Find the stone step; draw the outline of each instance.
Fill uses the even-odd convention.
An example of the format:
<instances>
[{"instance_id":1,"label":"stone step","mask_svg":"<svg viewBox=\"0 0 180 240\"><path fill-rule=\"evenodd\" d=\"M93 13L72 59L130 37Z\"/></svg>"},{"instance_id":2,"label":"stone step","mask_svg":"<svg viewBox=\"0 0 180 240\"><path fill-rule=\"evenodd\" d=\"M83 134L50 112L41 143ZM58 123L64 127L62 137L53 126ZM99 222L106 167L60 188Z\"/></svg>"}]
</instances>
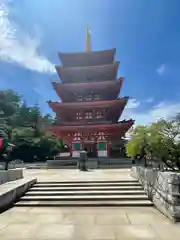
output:
<instances>
[{"instance_id":1,"label":"stone step","mask_svg":"<svg viewBox=\"0 0 180 240\"><path fill-rule=\"evenodd\" d=\"M15 207L148 207L153 206L153 203L151 201L147 200L138 200L136 201L132 200L124 201L117 201L113 200L107 201L95 200L97 201L70 201L72 202L64 201L21 201L14 204Z\"/></svg>"},{"instance_id":2,"label":"stone step","mask_svg":"<svg viewBox=\"0 0 180 240\"><path fill-rule=\"evenodd\" d=\"M48 183L44 184L40 182L36 184L32 187L43 187L41 188L46 187L94 187L92 186L96 187L100 187L104 186L102 187L115 186L139 186L141 185L137 182L127 182L125 183L121 182L111 183L113 182L103 183L105 182L97 183L92 182L80 183L72 183L74 182L68 183L60 183L62 182L56 183Z\"/></svg>"},{"instance_id":3,"label":"stone step","mask_svg":"<svg viewBox=\"0 0 180 240\"><path fill-rule=\"evenodd\" d=\"M144 190L133 190L121 191L113 190L107 191L109 190L102 190L100 193L99 190L91 190L87 192L88 191L83 191L79 190L81 191L30 191L26 193L26 196L67 196L76 195L80 196L87 195L106 195L137 195L144 194Z\"/></svg>"},{"instance_id":4,"label":"stone step","mask_svg":"<svg viewBox=\"0 0 180 240\"><path fill-rule=\"evenodd\" d=\"M57 207L64 206L68 207L75 206L87 206L85 207L95 206L99 207L104 206L126 206L130 207L137 206L141 207L144 206L151 206L153 205L146 195L142 187L137 180L129 179L125 180L118 180L108 181L110 180L102 181L98 180L94 181L75 181L67 182L69 181L55 182L39 182L32 187L14 206L21 207L26 206L33 207L31 206L42 207Z\"/></svg>"},{"instance_id":5,"label":"stone step","mask_svg":"<svg viewBox=\"0 0 180 240\"><path fill-rule=\"evenodd\" d=\"M128 179L130 180L96 180L90 181L92 180L84 181L60 181L56 182L58 181L52 181L54 182L48 181L49 182L45 181L37 182L37 184L87 184L85 183L90 184L94 183L96 184L101 183L99 184L104 183L139 183L138 181L133 179Z\"/></svg>"},{"instance_id":6,"label":"stone step","mask_svg":"<svg viewBox=\"0 0 180 240\"><path fill-rule=\"evenodd\" d=\"M41 187L34 185L35 186L28 190L31 191L39 191L37 192L44 191L50 191L48 192L57 191L87 191L85 192L94 191L111 191L115 190L120 191L124 191L133 190L131 191L143 190L142 186L141 185L133 186L108 186L110 187L104 186L88 186L80 187L82 186L75 187L71 186L65 187L49 187L45 186Z\"/></svg>"},{"instance_id":7,"label":"stone step","mask_svg":"<svg viewBox=\"0 0 180 240\"><path fill-rule=\"evenodd\" d=\"M95 200L102 201L121 201L136 200L134 201L141 200L148 200L148 198L145 194L135 195L110 195L102 196L100 193L99 195L95 195L93 196L89 195L79 196L75 195L67 196L68 195L62 196L54 196L50 195L42 196L38 195L30 196L26 195L21 198L21 201L97 201Z\"/></svg>"}]
</instances>

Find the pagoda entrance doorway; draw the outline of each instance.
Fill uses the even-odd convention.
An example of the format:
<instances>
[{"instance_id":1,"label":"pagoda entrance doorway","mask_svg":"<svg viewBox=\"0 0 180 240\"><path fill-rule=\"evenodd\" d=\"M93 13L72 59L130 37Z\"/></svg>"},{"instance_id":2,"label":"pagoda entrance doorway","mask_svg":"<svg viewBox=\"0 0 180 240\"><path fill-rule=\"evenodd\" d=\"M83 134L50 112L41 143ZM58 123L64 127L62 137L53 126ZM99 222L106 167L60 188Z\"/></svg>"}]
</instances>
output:
<instances>
[{"instance_id":1,"label":"pagoda entrance doorway","mask_svg":"<svg viewBox=\"0 0 180 240\"><path fill-rule=\"evenodd\" d=\"M97 150L96 143L89 142L91 143L87 142L89 143L84 143L84 150L87 151L87 156L89 157L93 157L91 158L96 157L97 157Z\"/></svg>"}]
</instances>

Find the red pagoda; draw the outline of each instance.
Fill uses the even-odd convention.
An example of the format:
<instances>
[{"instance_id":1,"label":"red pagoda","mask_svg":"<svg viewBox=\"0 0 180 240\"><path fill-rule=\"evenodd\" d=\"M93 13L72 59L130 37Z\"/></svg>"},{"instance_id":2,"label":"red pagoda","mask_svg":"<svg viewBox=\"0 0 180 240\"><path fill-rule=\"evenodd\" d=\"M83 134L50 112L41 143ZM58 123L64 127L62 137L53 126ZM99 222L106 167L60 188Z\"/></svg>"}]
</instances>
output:
<instances>
[{"instance_id":1,"label":"red pagoda","mask_svg":"<svg viewBox=\"0 0 180 240\"><path fill-rule=\"evenodd\" d=\"M115 55L116 49L113 49L101 51L91 51L91 37L88 27L86 33L86 52L68 53L59 53L59 57L63 66L55 66L57 72L61 79L61 82L51 82L57 94L61 98L61 102L57 102L47 101L52 110L56 113L57 121L56 125L52 125L49 130L66 144L70 147L72 157L79 157L80 151L86 149L90 157L108 157L110 152L109 148L111 141L118 139L124 136L126 132L130 129L134 122L132 119L128 120L118 121L128 101L128 97L119 97L120 90L124 79L121 77L117 79L117 75L119 62L115 60Z\"/></svg>"}]
</instances>

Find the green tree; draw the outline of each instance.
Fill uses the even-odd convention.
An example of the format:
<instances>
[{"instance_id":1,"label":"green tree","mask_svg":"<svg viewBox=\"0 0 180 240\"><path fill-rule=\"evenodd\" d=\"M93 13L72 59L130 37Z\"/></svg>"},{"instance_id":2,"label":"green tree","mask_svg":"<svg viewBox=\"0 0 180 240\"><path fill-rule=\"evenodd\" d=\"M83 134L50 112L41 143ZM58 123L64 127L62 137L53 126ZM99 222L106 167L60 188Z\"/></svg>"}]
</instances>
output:
<instances>
[{"instance_id":1,"label":"green tree","mask_svg":"<svg viewBox=\"0 0 180 240\"><path fill-rule=\"evenodd\" d=\"M136 158L137 155L144 157L145 153L145 149L149 146L147 145L149 138L149 128L146 126L137 126L134 130L132 134L131 139L127 144L126 146L126 150L129 157Z\"/></svg>"},{"instance_id":2,"label":"green tree","mask_svg":"<svg viewBox=\"0 0 180 240\"><path fill-rule=\"evenodd\" d=\"M136 156L140 156L140 158L145 160L150 159L154 161L162 162L169 168L173 170L180 169L180 143L178 139L180 132L180 121L178 121L176 117L175 119L169 121L161 120L155 123L153 123L149 126L140 126L136 127L129 142L126 146L126 150L129 156L136 159Z\"/></svg>"},{"instance_id":3,"label":"green tree","mask_svg":"<svg viewBox=\"0 0 180 240\"><path fill-rule=\"evenodd\" d=\"M121 140L112 141L110 146L111 156L116 157L127 157L126 152L126 147L125 147L127 143L127 140L123 138L119 139Z\"/></svg>"},{"instance_id":4,"label":"green tree","mask_svg":"<svg viewBox=\"0 0 180 240\"><path fill-rule=\"evenodd\" d=\"M2 91L0 91L0 115L1 123L5 121L8 118L12 116L15 112L15 107L14 103L10 101L10 99L6 96L6 92Z\"/></svg>"},{"instance_id":5,"label":"green tree","mask_svg":"<svg viewBox=\"0 0 180 240\"><path fill-rule=\"evenodd\" d=\"M168 121L162 120L156 123L153 123L150 128L150 132L151 136L150 141L151 149L152 147L153 158L157 159L173 170L177 168L179 169L180 162L179 159L180 155L179 154L179 150L180 144L177 138L180 132L179 131L179 125L175 118L174 120L170 120Z\"/></svg>"},{"instance_id":6,"label":"green tree","mask_svg":"<svg viewBox=\"0 0 180 240\"><path fill-rule=\"evenodd\" d=\"M9 169L8 168L8 164L10 160L9 156L8 143L8 142L11 138L12 129L9 125L8 127L8 123L14 115L16 111L17 104L19 100L18 97L18 95L12 94L14 93L10 90L5 90L7 91L0 91L0 138L1 138L3 143L3 147L0 150L0 159L4 161L5 161L5 170Z\"/></svg>"},{"instance_id":7,"label":"green tree","mask_svg":"<svg viewBox=\"0 0 180 240\"><path fill-rule=\"evenodd\" d=\"M56 155L62 148L62 142L53 136L47 135L46 130L47 126L54 123L55 119L49 114L42 116L39 106L36 104L31 107L27 106L26 102L22 101L22 97L15 92L11 90L7 90L3 91L0 91L0 137L11 140L17 147L13 149L11 156L14 158L18 158L27 161L32 161L36 155L36 159L40 160L44 159L48 156Z\"/></svg>"},{"instance_id":8,"label":"green tree","mask_svg":"<svg viewBox=\"0 0 180 240\"><path fill-rule=\"evenodd\" d=\"M28 132L24 132L20 131L15 137L15 141L17 146L12 153L13 158L17 158L27 162L34 161L45 161L47 157L52 157L61 151L62 147L63 147L61 141L54 137L49 135L43 135L39 137L34 138L34 133L30 131Z\"/></svg>"}]
</instances>

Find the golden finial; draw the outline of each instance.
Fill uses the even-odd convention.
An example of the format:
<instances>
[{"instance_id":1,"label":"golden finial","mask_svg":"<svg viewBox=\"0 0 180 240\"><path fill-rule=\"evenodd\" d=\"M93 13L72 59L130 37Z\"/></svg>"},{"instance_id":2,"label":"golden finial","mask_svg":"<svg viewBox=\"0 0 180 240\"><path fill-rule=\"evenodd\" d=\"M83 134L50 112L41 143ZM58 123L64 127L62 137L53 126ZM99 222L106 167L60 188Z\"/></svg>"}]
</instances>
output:
<instances>
[{"instance_id":1,"label":"golden finial","mask_svg":"<svg viewBox=\"0 0 180 240\"><path fill-rule=\"evenodd\" d=\"M90 52L91 50L91 32L89 28L90 27L86 27L86 52Z\"/></svg>"}]
</instances>

